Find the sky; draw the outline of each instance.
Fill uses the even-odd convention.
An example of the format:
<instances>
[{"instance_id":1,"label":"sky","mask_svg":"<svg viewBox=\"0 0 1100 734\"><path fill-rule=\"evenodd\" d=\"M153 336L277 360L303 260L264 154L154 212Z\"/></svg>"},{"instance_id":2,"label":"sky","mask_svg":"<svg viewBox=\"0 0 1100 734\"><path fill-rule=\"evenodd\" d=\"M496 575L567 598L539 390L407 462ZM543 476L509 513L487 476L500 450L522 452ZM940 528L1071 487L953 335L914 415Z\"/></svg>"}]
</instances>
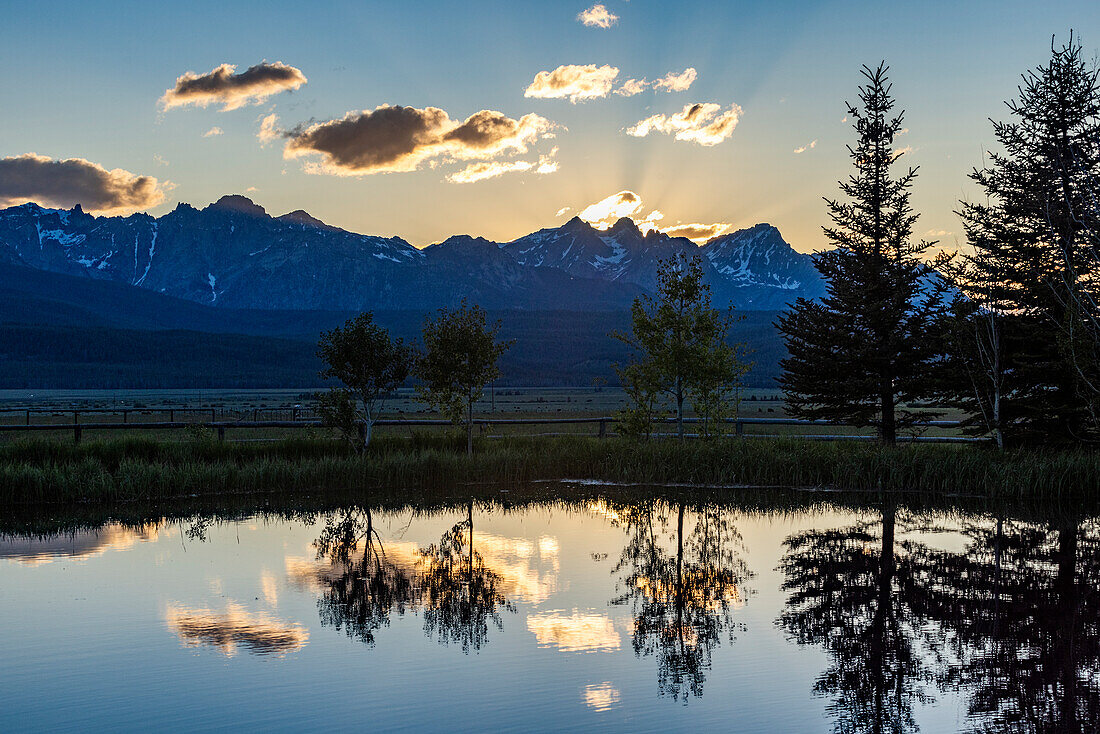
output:
<instances>
[{"instance_id":1,"label":"sky","mask_svg":"<svg viewBox=\"0 0 1100 734\"><path fill-rule=\"evenodd\" d=\"M915 233L951 248L962 240L956 202L980 196L966 175L994 144L989 118L1003 119L1022 72L1046 61L1053 35L1064 41L1073 28L1091 57L1100 49L1100 4L1093 0L1046 2L737 1L672 3L643 0L524 2L356 2L20 3L2 0L5 31L0 60L8 71L0 87L0 205L29 200L113 214L147 211L157 217L183 202L201 207L230 192L247 195L275 216L297 209L351 231L403 238L420 247L463 233L505 242L583 212L595 221L626 212L653 227L697 237L768 221L800 252L825 248L823 196L837 195L837 180L848 175L846 101L856 101L860 65L887 61L908 132L895 142L919 172L912 199L920 217ZM615 207L592 205L620 194Z\"/></svg>"}]
</instances>

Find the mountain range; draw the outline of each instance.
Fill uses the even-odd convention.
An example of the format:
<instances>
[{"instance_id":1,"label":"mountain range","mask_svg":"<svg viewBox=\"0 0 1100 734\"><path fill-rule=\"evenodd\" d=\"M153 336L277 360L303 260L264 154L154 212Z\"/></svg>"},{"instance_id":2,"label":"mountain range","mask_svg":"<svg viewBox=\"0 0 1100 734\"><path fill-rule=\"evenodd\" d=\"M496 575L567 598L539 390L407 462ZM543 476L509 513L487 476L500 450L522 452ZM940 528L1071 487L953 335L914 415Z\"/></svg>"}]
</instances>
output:
<instances>
[{"instance_id":1,"label":"mountain range","mask_svg":"<svg viewBox=\"0 0 1100 734\"><path fill-rule=\"evenodd\" d=\"M27 204L0 210L0 388L32 389L65 388L309 387L317 385L317 334L368 308L396 336L416 342L425 312L466 299L483 306L515 345L502 356L503 385L589 385L596 376L615 384L614 364L629 358L627 347L607 334L629 329L629 306L638 295L654 291L658 261L678 253L698 254L716 305L740 308L746 318L735 324L732 339L750 344L755 365L747 379L750 386L771 386L784 350L773 324L777 311L796 296L819 296L823 288L809 256L795 252L772 226L763 224L714 239L704 245L654 232L644 233L628 218L602 231L577 218L503 244L461 234L419 250L402 239L355 234L327 224L299 210L274 218L244 196L227 196L200 210L183 203L166 216L94 217L75 207L66 211Z\"/></svg>"},{"instance_id":2,"label":"mountain range","mask_svg":"<svg viewBox=\"0 0 1100 734\"><path fill-rule=\"evenodd\" d=\"M489 309L593 311L626 309L637 295L655 290L658 260L681 253L699 255L716 305L748 310L779 310L799 296L820 297L824 288L809 256L791 249L775 227L765 224L720 236L703 245L654 231L643 233L630 218L623 218L603 231L578 218L501 244L461 234L419 250L401 238L356 234L327 224L300 210L274 217L245 196L227 195L201 210L183 203L164 216L95 217L80 209L50 209L31 203L0 210L0 261L33 269L119 283L218 308L304 311L423 310L453 305L464 297Z\"/></svg>"}]
</instances>

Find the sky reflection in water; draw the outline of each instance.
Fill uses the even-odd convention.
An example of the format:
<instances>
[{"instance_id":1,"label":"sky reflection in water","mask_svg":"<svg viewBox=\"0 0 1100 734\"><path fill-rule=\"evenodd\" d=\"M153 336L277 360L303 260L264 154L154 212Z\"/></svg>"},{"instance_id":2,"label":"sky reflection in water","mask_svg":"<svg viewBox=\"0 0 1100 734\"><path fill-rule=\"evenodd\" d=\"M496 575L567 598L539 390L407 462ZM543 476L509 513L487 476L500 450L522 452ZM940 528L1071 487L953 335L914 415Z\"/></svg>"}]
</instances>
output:
<instances>
[{"instance_id":1,"label":"sky reflection in water","mask_svg":"<svg viewBox=\"0 0 1100 734\"><path fill-rule=\"evenodd\" d=\"M207 516L126 526L116 523L63 535L8 535L0 544L0 731L36 730L351 727L368 721L377 730L598 729L672 730L732 725L743 731L1094 731L1100 723L1100 527L1077 516L1030 522L982 514L914 513L901 504L877 499L852 510L830 505L755 510L647 498L512 505L474 502L394 509L364 504L290 518L259 515L228 521Z\"/></svg>"}]
</instances>

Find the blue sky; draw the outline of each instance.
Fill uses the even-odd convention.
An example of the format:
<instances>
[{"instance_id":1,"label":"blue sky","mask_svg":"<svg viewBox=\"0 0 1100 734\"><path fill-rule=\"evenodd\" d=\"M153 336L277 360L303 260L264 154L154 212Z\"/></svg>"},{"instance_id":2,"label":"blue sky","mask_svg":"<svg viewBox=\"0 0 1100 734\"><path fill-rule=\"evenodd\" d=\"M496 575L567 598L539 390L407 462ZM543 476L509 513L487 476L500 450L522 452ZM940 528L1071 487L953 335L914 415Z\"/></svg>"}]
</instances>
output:
<instances>
[{"instance_id":1,"label":"blue sky","mask_svg":"<svg viewBox=\"0 0 1100 734\"><path fill-rule=\"evenodd\" d=\"M608 28L585 27L577 18L593 2L227 3L4 3L5 37L0 56L9 73L2 87L0 158L36 153L52 159L79 158L157 180L164 199L150 213L161 214L182 200L202 207L224 193L245 193L276 215L299 208L348 230L403 237L420 246L459 232L505 240L560 221L611 194L630 189L642 199L637 216L661 210L660 227L684 223L725 223L735 228L770 221L800 251L822 248L823 195L834 195L838 178L847 175L845 101L855 99L859 65L887 59L910 132L898 141L921 171L912 201L922 214L917 233L936 232L951 246L961 230L953 213L958 198L977 195L965 176L993 142L988 117L1004 117L1003 100L1013 95L1020 73L1046 59L1052 33L1064 39L1074 27L1090 54L1100 47L1100 2L666 2L603 0L617 20ZM515 171L473 183L452 183L447 177L469 163L440 155L404 173L307 173L318 156L284 160L282 137L262 145L257 136L262 116L276 113L281 131L307 122L322 123L383 105L442 108L456 124L481 110L493 110L514 121L532 113L553 125L553 136L498 156L504 162L552 156L556 172ZM189 105L165 109L157 102L184 72L203 74L226 62L242 70L266 60L294 66L309 80L303 86L233 110ZM697 78L686 91L609 95L579 103L523 96L537 73L566 64L618 67L617 83L696 68ZM635 138L625 130L652 115L671 115L696 102L740 107L736 129L718 144L706 146L657 133ZM223 134L202 137L214 126Z\"/></svg>"}]
</instances>

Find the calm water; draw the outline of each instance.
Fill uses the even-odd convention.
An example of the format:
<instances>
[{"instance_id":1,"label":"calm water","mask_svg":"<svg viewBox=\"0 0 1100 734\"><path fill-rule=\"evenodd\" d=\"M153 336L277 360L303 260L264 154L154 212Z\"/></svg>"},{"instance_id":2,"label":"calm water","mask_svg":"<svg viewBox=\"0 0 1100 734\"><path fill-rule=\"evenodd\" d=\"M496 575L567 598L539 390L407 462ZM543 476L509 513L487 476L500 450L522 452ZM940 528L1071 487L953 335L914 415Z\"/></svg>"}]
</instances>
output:
<instances>
[{"instance_id":1,"label":"calm water","mask_svg":"<svg viewBox=\"0 0 1100 734\"><path fill-rule=\"evenodd\" d=\"M842 504L821 498L733 504L676 500L675 492L607 495L587 486L570 501L517 501L506 492L498 500L370 501L301 510L143 516L49 533L67 523L53 512L0 538L0 731L372 728L376 730L733 730L741 732L1095 731L1100 724L1100 525L1073 515L1024 520L997 513L920 510L874 498Z\"/></svg>"}]
</instances>

